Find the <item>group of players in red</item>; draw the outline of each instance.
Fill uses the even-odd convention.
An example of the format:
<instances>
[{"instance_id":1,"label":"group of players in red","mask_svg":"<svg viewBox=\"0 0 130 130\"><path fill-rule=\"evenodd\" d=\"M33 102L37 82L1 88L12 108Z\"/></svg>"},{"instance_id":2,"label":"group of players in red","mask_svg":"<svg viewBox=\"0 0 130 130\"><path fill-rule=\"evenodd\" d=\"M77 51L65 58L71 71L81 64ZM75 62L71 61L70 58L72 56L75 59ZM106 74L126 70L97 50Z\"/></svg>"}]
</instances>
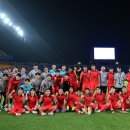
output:
<instances>
[{"instance_id":1,"label":"group of players in red","mask_svg":"<svg viewBox=\"0 0 130 130\"><path fill-rule=\"evenodd\" d=\"M21 74L13 71L12 75L9 79L7 85L6 83L5 92L1 92L0 100L2 100L2 96L5 96L5 105L7 109L9 114L12 114L20 117L22 113L38 113L43 116L47 114L52 116L56 112L74 111L80 114L84 113L89 115L94 112L100 112L104 111L109 110L114 114L116 109L123 113L127 113L127 111L130 107L130 92L129 94L130 86L130 72L127 73L124 78L120 76L115 77L114 69L112 68L109 69L109 72L106 73L105 66L102 66L100 71L97 70L95 65L91 65L91 70L88 70L87 66L83 66L83 70L79 67L69 67L68 72L66 72L66 67L62 65L63 69L56 71L56 66L52 65L52 70L48 71L44 70L44 79L41 78L42 73L38 70L38 66L34 64L34 69L29 73L28 77L25 77L25 82L23 82L24 86L20 87L21 83ZM115 78L121 78L122 83L127 79L128 85L126 86L122 85L122 87L118 88L114 87L117 81L119 80ZM33 81L37 82L41 80L40 84L39 89L35 88L35 84L33 87ZM7 76L4 72L1 82ZM118 67L118 72L116 73L121 73L121 69L122 68ZM105 80L107 83L107 85L100 85L105 84ZM12 101L10 106L9 101ZM33 79L37 78L37 80ZM34 73L34 78L33 76ZM102 78L101 76L102 73Z\"/></svg>"}]
</instances>

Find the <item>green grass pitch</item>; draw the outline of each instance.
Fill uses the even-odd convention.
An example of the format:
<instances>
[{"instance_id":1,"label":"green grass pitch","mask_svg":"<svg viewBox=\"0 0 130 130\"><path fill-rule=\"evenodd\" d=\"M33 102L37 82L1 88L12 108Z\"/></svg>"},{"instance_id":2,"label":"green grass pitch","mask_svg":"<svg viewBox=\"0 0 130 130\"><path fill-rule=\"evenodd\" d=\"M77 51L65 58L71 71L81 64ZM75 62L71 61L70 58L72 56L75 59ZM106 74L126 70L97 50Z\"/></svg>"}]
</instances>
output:
<instances>
[{"instance_id":1,"label":"green grass pitch","mask_svg":"<svg viewBox=\"0 0 130 130\"><path fill-rule=\"evenodd\" d=\"M87 115L78 115L75 113L67 112L69 113L57 113L53 116L51 116L47 115L43 117L43 116L31 114L24 114L20 117L17 117L12 115L8 115L7 112L0 112L0 130L130 130L130 113L126 114L123 114L118 112L114 115L113 115L108 111L109 112L95 113L89 116Z\"/></svg>"}]
</instances>

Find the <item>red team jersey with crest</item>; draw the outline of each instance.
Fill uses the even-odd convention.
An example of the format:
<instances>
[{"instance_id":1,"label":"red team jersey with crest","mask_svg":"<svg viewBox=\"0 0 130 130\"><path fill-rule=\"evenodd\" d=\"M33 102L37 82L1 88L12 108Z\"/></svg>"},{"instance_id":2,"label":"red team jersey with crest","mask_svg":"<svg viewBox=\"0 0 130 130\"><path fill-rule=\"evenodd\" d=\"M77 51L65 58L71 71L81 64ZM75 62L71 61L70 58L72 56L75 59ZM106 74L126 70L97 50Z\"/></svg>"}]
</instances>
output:
<instances>
[{"instance_id":1,"label":"red team jersey with crest","mask_svg":"<svg viewBox=\"0 0 130 130\"><path fill-rule=\"evenodd\" d=\"M89 71L85 71L81 73L80 77L82 84L82 91L85 91L86 88L89 88L90 90L90 75Z\"/></svg>"},{"instance_id":2,"label":"red team jersey with crest","mask_svg":"<svg viewBox=\"0 0 130 130\"><path fill-rule=\"evenodd\" d=\"M94 100L99 104L105 104L105 94L103 93L99 94L97 94L94 96Z\"/></svg>"},{"instance_id":3,"label":"red team jersey with crest","mask_svg":"<svg viewBox=\"0 0 130 130\"><path fill-rule=\"evenodd\" d=\"M57 101L57 106L62 107L63 107L64 103L64 101L66 98L67 97L63 94L61 95L57 94L59 95L56 95L57 100L58 102Z\"/></svg>"},{"instance_id":4,"label":"red team jersey with crest","mask_svg":"<svg viewBox=\"0 0 130 130\"><path fill-rule=\"evenodd\" d=\"M12 96L14 103L14 108L20 109L23 108L23 96L22 95L18 95L15 93L13 93Z\"/></svg>"},{"instance_id":5,"label":"red team jersey with crest","mask_svg":"<svg viewBox=\"0 0 130 130\"><path fill-rule=\"evenodd\" d=\"M126 76L126 78L128 82L128 86L127 91L130 92L130 73L127 73Z\"/></svg>"},{"instance_id":6,"label":"red team jersey with crest","mask_svg":"<svg viewBox=\"0 0 130 130\"><path fill-rule=\"evenodd\" d=\"M112 73L108 72L108 93L113 85L114 87L114 73Z\"/></svg>"},{"instance_id":7,"label":"red team jersey with crest","mask_svg":"<svg viewBox=\"0 0 130 130\"><path fill-rule=\"evenodd\" d=\"M90 74L90 82L91 90L95 90L95 89L98 85L99 84L99 80L100 72L97 70L93 71L91 71Z\"/></svg>"},{"instance_id":8,"label":"red team jersey with crest","mask_svg":"<svg viewBox=\"0 0 130 130\"><path fill-rule=\"evenodd\" d=\"M8 83L8 86L10 86L10 92L13 90L17 90L17 87L21 84L21 80L17 80L15 79L17 78L14 77L10 78L10 79ZM8 88L7 87L7 89L8 89Z\"/></svg>"},{"instance_id":9,"label":"red team jersey with crest","mask_svg":"<svg viewBox=\"0 0 130 130\"><path fill-rule=\"evenodd\" d=\"M49 96L44 95L42 98L43 104L43 106L51 106L49 107L53 106L53 103L54 99L51 95Z\"/></svg>"},{"instance_id":10,"label":"red team jersey with crest","mask_svg":"<svg viewBox=\"0 0 130 130\"><path fill-rule=\"evenodd\" d=\"M75 94L73 93L69 93L67 96L67 106L72 107L74 106Z\"/></svg>"},{"instance_id":11,"label":"red team jersey with crest","mask_svg":"<svg viewBox=\"0 0 130 130\"><path fill-rule=\"evenodd\" d=\"M37 102L38 102L38 96L34 95L36 96L31 97L33 96L28 96L28 105L30 108L34 108L35 107Z\"/></svg>"},{"instance_id":12,"label":"red team jersey with crest","mask_svg":"<svg viewBox=\"0 0 130 130\"><path fill-rule=\"evenodd\" d=\"M90 103L92 102L92 97L94 97L90 94L88 95L84 95L85 103L87 107L90 107Z\"/></svg>"},{"instance_id":13,"label":"red team jersey with crest","mask_svg":"<svg viewBox=\"0 0 130 130\"><path fill-rule=\"evenodd\" d=\"M57 93L60 87L60 83L62 78L62 76L58 75L60 76L55 76L55 74L52 78L52 79L54 82L55 93L56 91Z\"/></svg>"},{"instance_id":14,"label":"red team jersey with crest","mask_svg":"<svg viewBox=\"0 0 130 130\"><path fill-rule=\"evenodd\" d=\"M78 87L77 81L77 77L75 72L73 70L72 72L68 72L68 75L70 79L69 82L70 82L70 86L73 87L74 91L76 91Z\"/></svg>"}]
</instances>

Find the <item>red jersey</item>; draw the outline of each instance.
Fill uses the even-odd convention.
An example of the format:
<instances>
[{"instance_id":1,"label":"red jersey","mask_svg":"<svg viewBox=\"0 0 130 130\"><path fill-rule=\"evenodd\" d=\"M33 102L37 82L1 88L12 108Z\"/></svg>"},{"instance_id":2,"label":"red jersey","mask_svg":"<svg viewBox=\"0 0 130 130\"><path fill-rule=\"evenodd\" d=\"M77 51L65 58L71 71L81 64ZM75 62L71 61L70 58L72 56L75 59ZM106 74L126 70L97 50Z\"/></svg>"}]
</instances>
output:
<instances>
[{"instance_id":1,"label":"red jersey","mask_svg":"<svg viewBox=\"0 0 130 130\"><path fill-rule=\"evenodd\" d=\"M89 71L83 71L80 76L80 79L82 83L82 90L83 92L86 88L90 88L90 75Z\"/></svg>"},{"instance_id":2,"label":"red jersey","mask_svg":"<svg viewBox=\"0 0 130 130\"><path fill-rule=\"evenodd\" d=\"M13 93L12 96L14 103L14 108L19 108L17 109L23 108L23 96L22 95L18 95L15 93Z\"/></svg>"},{"instance_id":3,"label":"red jersey","mask_svg":"<svg viewBox=\"0 0 130 130\"><path fill-rule=\"evenodd\" d=\"M86 106L90 106L90 104L92 101L92 95L91 94L87 95L85 93L84 97L86 105Z\"/></svg>"},{"instance_id":4,"label":"red jersey","mask_svg":"<svg viewBox=\"0 0 130 130\"><path fill-rule=\"evenodd\" d=\"M74 102L80 102L81 100L81 96L79 96L76 94L74 94Z\"/></svg>"},{"instance_id":5,"label":"red jersey","mask_svg":"<svg viewBox=\"0 0 130 130\"><path fill-rule=\"evenodd\" d=\"M60 84L61 85L63 85L65 83L69 83L70 79L65 77L62 77Z\"/></svg>"},{"instance_id":6,"label":"red jersey","mask_svg":"<svg viewBox=\"0 0 130 130\"><path fill-rule=\"evenodd\" d=\"M109 94L109 102L110 100L112 104L113 103L119 100L119 94L117 93L113 93L115 94Z\"/></svg>"},{"instance_id":7,"label":"red jersey","mask_svg":"<svg viewBox=\"0 0 130 130\"><path fill-rule=\"evenodd\" d=\"M91 90L95 90L95 89L99 84L99 80L100 72L97 70L93 71L90 71L90 80Z\"/></svg>"},{"instance_id":8,"label":"red jersey","mask_svg":"<svg viewBox=\"0 0 130 130\"><path fill-rule=\"evenodd\" d=\"M68 71L68 75L70 80L69 80L71 88L72 86L75 92L78 86L76 73L73 71L69 72Z\"/></svg>"},{"instance_id":9,"label":"red jersey","mask_svg":"<svg viewBox=\"0 0 130 130\"><path fill-rule=\"evenodd\" d=\"M67 100L67 105L70 106L74 106L75 93L74 95L74 93L70 93L66 96L68 97Z\"/></svg>"},{"instance_id":10,"label":"red jersey","mask_svg":"<svg viewBox=\"0 0 130 130\"><path fill-rule=\"evenodd\" d=\"M64 103L64 99L65 101L66 97L64 94L60 95L58 94L56 97L58 101L58 104L63 105Z\"/></svg>"},{"instance_id":11,"label":"red jersey","mask_svg":"<svg viewBox=\"0 0 130 130\"><path fill-rule=\"evenodd\" d=\"M15 90L17 90L17 88L21 83L21 78L20 80L16 80L16 79L17 78L14 77L10 78L10 79L8 83L8 86L10 86L10 91Z\"/></svg>"},{"instance_id":12,"label":"red jersey","mask_svg":"<svg viewBox=\"0 0 130 130\"><path fill-rule=\"evenodd\" d=\"M127 73L126 76L126 78L128 82L128 86L127 91L130 92L130 73Z\"/></svg>"},{"instance_id":13,"label":"red jersey","mask_svg":"<svg viewBox=\"0 0 130 130\"><path fill-rule=\"evenodd\" d=\"M52 78L52 79L54 82L54 86L56 93L59 89L62 76L59 75L59 76L54 75Z\"/></svg>"},{"instance_id":14,"label":"red jersey","mask_svg":"<svg viewBox=\"0 0 130 130\"><path fill-rule=\"evenodd\" d=\"M123 98L123 102L127 102L126 101L130 95L129 93L123 93L119 95Z\"/></svg>"},{"instance_id":15,"label":"red jersey","mask_svg":"<svg viewBox=\"0 0 130 130\"><path fill-rule=\"evenodd\" d=\"M114 86L114 73L108 72L108 86Z\"/></svg>"},{"instance_id":16,"label":"red jersey","mask_svg":"<svg viewBox=\"0 0 130 130\"><path fill-rule=\"evenodd\" d=\"M94 99L99 105L101 102L101 104L105 104L105 94L103 93L99 94L95 94Z\"/></svg>"},{"instance_id":17,"label":"red jersey","mask_svg":"<svg viewBox=\"0 0 130 130\"><path fill-rule=\"evenodd\" d=\"M127 81L130 82L130 73L127 73L126 76Z\"/></svg>"},{"instance_id":18,"label":"red jersey","mask_svg":"<svg viewBox=\"0 0 130 130\"><path fill-rule=\"evenodd\" d=\"M42 98L43 104L43 106L52 106L53 104L54 99L51 95L49 96L44 95Z\"/></svg>"},{"instance_id":19,"label":"red jersey","mask_svg":"<svg viewBox=\"0 0 130 130\"><path fill-rule=\"evenodd\" d=\"M35 96L31 97L33 96L28 96L28 105L30 108L34 108L35 107L37 102L38 102L38 96Z\"/></svg>"}]
</instances>

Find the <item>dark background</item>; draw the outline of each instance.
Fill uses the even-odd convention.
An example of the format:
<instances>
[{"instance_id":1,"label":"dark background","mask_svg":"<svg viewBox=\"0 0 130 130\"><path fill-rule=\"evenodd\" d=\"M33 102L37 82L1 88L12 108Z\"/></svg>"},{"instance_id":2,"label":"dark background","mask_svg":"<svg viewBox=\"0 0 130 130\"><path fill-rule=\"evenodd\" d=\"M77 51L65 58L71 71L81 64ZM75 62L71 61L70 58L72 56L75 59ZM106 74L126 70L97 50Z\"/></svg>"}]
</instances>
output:
<instances>
[{"instance_id":1,"label":"dark background","mask_svg":"<svg viewBox=\"0 0 130 130\"><path fill-rule=\"evenodd\" d=\"M116 47L117 59L120 63L125 64L130 64L129 54L130 52L130 7L129 3L121 2L120 0L116 1L106 1L108 0L103 1L99 0L95 1L91 0L91 1L86 0L82 1L62 0L56 1L58 0L8 0L9 2L18 12L29 24L46 42L51 49L59 56L61 60L57 60L57 58L49 59L49 63L58 63L73 64L79 61L83 63L90 63L91 59L91 50L94 46L109 47ZM29 61L40 62L48 62L47 57L45 61L37 56L35 56L38 50L38 47L33 54L33 50L29 49L29 46L26 46L22 40L16 37L3 27L0 27L0 48L9 54L13 55L15 61L21 61L25 62ZM45 54L43 50L39 55ZM30 46L33 47L33 45L38 43L34 43Z\"/></svg>"}]
</instances>

